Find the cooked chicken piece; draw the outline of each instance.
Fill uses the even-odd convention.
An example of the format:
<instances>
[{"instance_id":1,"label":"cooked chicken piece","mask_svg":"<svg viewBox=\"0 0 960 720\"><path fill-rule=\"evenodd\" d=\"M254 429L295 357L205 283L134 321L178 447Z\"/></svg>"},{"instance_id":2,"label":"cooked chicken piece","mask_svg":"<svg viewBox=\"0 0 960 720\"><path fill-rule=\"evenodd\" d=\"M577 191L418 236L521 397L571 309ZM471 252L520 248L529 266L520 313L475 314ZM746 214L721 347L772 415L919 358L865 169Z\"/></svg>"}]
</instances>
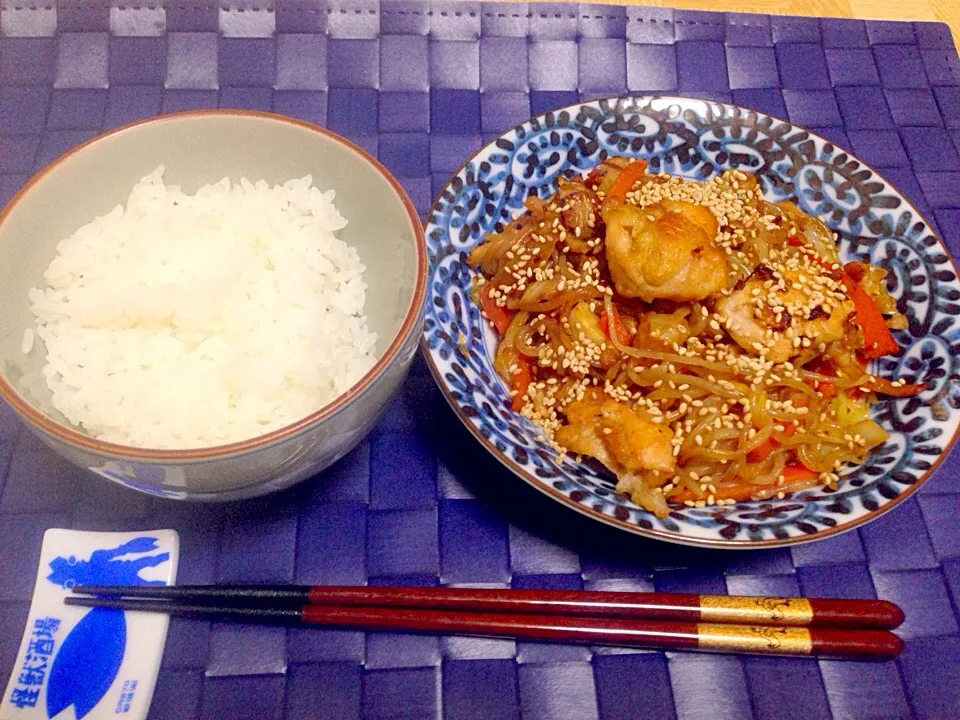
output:
<instances>
[{"instance_id":1,"label":"cooked chicken piece","mask_svg":"<svg viewBox=\"0 0 960 720\"><path fill-rule=\"evenodd\" d=\"M556 441L562 446L573 453L590 456L598 460L606 467L614 471L618 466L607 446L605 441L601 434L602 426L598 423L591 421L567 424L559 428L555 435Z\"/></svg>"},{"instance_id":2,"label":"cooked chicken piece","mask_svg":"<svg viewBox=\"0 0 960 720\"><path fill-rule=\"evenodd\" d=\"M734 170L726 170L718 179L720 183L727 186L745 206L753 209L762 215L765 209L765 203L762 190L755 174Z\"/></svg>"},{"instance_id":3,"label":"cooked chicken piece","mask_svg":"<svg viewBox=\"0 0 960 720\"><path fill-rule=\"evenodd\" d=\"M671 446L672 434L669 429L652 422L623 404L610 399L596 400L583 400L572 403L566 409L568 423L557 431L556 440L561 445L576 453L592 456L617 473L648 471L673 472L677 464Z\"/></svg>"},{"instance_id":4,"label":"cooked chicken piece","mask_svg":"<svg viewBox=\"0 0 960 720\"><path fill-rule=\"evenodd\" d=\"M602 212L606 228L606 258L617 290L621 295L640 298L648 302L658 299L681 301L702 300L728 286L730 268L725 252L713 242L717 232L717 222L710 210L695 204L667 200L642 208L627 204L607 203Z\"/></svg>"},{"instance_id":5,"label":"cooked chicken piece","mask_svg":"<svg viewBox=\"0 0 960 720\"><path fill-rule=\"evenodd\" d=\"M821 298L822 292L813 280L809 271L782 269L776 273L783 279L782 284L770 268L761 264L739 288L717 303L716 310L731 337L745 350L757 356L763 352L768 361L784 362L804 352L803 339L807 338L812 343L829 343L843 338L845 334L845 321L855 308L849 298L839 301L834 297Z\"/></svg>"},{"instance_id":6,"label":"cooked chicken piece","mask_svg":"<svg viewBox=\"0 0 960 720\"><path fill-rule=\"evenodd\" d=\"M664 211L670 213L679 213L702 230L711 240L716 237L719 228L717 220L712 211L705 206L679 201L666 199L659 202L655 207L659 206Z\"/></svg>"}]
</instances>

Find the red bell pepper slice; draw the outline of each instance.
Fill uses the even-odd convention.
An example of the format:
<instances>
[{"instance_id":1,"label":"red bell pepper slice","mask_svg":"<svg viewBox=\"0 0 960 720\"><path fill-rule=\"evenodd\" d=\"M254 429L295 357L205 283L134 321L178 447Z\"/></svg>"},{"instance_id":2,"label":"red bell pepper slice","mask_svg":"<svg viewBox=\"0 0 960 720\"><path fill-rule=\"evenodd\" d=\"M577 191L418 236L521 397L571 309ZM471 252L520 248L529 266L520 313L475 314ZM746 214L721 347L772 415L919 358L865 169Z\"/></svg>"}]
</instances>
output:
<instances>
[{"instance_id":1,"label":"red bell pepper slice","mask_svg":"<svg viewBox=\"0 0 960 720\"><path fill-rule=\"evenodd\" d=\"M629 334L625 327L615 306L611 305L612 310L613 328L613 332L615 336L611 334L610 321L605 311L601 316L599 322L600 328L607 336L623 345L629 343Z\"/></svg>"},{"instance_id":2,"label":"red bell pepper slice","mask_svg":"<svg viewBox=\"0 0 960 720\"><path fill-rule=\"evenodd\" d=\"M511 392L515 391L510 408L515 411L519 411L522 407L524 403L524 398L528 388L533 380L533 375L531 362L528 357L518 352L513 352L514 358L512 364L516 366L518 372L511 374Z\"/></svg>"},{"instance_id":3,"label":"red bell pepper slice","mask_svg":"<svg viewBox=\"0 0 960 720\"><path fill-rule=\"evenodd\" d=\"M617 176L606 195L608 197L618 197L622 199L630 192L636 182L642 177L646 170L647 164L646 160L634 160L629 164L623 168Z\"/></svg>"},{"instance_id":4,"label":"red bell pepper slice","mask_svg":"<svg viewBox=\"0 0 960 720\"><path fill-rule=\"evenodd\" d=\"M486 286L481 290L480 297L481 308L492 323L497 331L502 336L506 331L515 313L497 304L491 293L494 289L493 284L488 282Z\"/></svg>"},{"instance_id":5,"label":"red bell pepper slice","mask_svg":"<svg viewBox=\"0 0 960 720\"><path fill-rule=\"evenodd\" d=\"M865 343L864 347L860 352L864 358L873 359L894 353L898 350L898 346L881 313L870 296L852 277L845 273L840 278L854 306L856 320L862 331Z\"/></svg>"}]
</instances>

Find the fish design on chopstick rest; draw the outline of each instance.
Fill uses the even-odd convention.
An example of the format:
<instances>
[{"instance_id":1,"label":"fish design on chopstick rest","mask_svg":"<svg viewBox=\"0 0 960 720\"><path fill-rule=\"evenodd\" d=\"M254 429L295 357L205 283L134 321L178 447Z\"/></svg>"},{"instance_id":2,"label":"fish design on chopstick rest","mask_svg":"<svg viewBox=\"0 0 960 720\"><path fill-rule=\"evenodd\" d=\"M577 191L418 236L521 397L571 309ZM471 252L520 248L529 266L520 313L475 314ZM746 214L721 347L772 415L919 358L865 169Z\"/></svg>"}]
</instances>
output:
<instances>
[{"instance_id":1,"label":"fish design on chopstick rest","mask_svg":"<svg viewBox=\"0 0 960 720\"><path fill-rule=\"evenodd\" d=\"M74 585L96 583L135 585L165 585L175 580L178 549L177 534L170 530L142 533L90 533L52 529L45 534L34 597L19 659L0 709L0 718L71 718L93 720L121 715L132 720L146 715L160 663L168 624L167 619L99 608L86 610L65 606L62 599ZM137 637L135 646L126 640Z\"/></svg>"},{"instance_id":2,"label":"fish design on chopstick rest","mask_svg":"<svg viewBox=\"0 0 960 720\"><path fill-rule=\"evenodd\" d=\"M72 706L77 720L83 719L98 704L113 683L119 671L126 648L127 631L123 611L95 608L86 614L65 638L50 671L46 697L47 718L54 718Z\"/></svg>"},{"instance_id":3,"label":"fish design on chopstick rest","mask_svg":"<svg viewBox=\"0 0 960 720\"><path fill-rule=\"evenodd\" d=\"M51 572L46 579L68 590L76 585L105 584L142 585L161 585L166 584L161 580L147 580L140 576L141 569L158 566L169 560L170 554L166 551L153 556L142 556L135 559L123 559L124 556L148 553L158 549L156 537L141 536L113 548L93 551L88 560L79 560L73 555L66 557L56 557L48 564Z\"/></svg>"},{"instance_id":4,"label":"fish design on chopstick rest","mask_svg":"<svg viewBox=\"0 0 960 720\"><path fill-rule=\"evenodd\" d=\"M48 717L53 718L73 704L77 720L87 715L107 692L119 671L126 648L127 629L124 612L97 608L88 612L65 638L51 668L46 701ZM170 559L167 552L124 560L124 556L150 552L158 548L156 538L144 536L133 539L114 548L95 550L87 560L79 560L74 556L54 558L49 564L51 572L46 579L66 589L82 584L164 585L163 580L144 580L139 573L143 568L161 565Z\"/></svg>"}]
</instances>

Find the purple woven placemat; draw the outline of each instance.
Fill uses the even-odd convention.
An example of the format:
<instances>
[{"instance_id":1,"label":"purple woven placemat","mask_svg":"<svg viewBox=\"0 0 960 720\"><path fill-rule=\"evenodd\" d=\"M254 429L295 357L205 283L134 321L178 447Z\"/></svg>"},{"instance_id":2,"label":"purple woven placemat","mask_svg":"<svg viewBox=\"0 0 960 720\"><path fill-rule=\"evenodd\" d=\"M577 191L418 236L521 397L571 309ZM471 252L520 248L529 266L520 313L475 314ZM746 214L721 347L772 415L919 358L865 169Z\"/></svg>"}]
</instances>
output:
<instances>
[{"instance_id":1,"label":"purple woven placemat","mask_svg":"<svg viewBox=\"0 0 960 720\"><path fill-rule=\"evenodd\" d=\"M401 394L370 438L334 468L290 491L257 501L215 506L186 505L135 494L79 472L50 453L0 405L0 683L8 677L26 614L42 533L49 527L108 530L175 528L182 538L180 582L410 583L883 597L901 604L909 618L900 630L908 649L897 662L874 664L643 652L506 641L320 630L299 631L172 621L151 716L159 719L388 718L660 719L799 718L948 718L960 716L960 479L956 452L914 498L860 531L794 549L741 553L693 550L645 541L586 519L546 499L509 474L464 433L419 360ZM937 225L956 255L960 255L960 65L946 25L805 19L592 5L289 0L270 10L219 10L216 3L179 0L166 10L91 2L46 9L0 9L0 204L33 172L69 147L105 129L162 112L218 105L273 110L327 125L375 153L401 180L422 213L450 173L489 137L537 112L581 99L626 92L672 92L741 103L809 126L879 168Z\"/></svg>"}]
</instances>

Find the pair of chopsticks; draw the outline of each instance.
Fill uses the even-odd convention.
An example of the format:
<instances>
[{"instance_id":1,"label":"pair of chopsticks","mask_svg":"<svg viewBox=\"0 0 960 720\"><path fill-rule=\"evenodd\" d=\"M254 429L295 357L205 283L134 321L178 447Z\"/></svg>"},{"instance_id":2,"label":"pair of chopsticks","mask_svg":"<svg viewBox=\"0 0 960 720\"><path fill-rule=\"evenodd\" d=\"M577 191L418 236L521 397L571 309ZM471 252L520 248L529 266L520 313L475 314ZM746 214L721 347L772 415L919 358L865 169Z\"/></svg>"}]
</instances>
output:
<instances>
[{"instance_id":1,"label":"pair of chopsticks","mask_svg":"<svg viewBox=\"0 0 960 720\"><path fill-rule=\"evenodd\" d=\"M898 606L882 600L779 598L661 593L457 588L445 587L277 586L202 585L198 586L76 586L65 602L70 605L165 613L171 616L241 622L331 626L369 630L407 631L639 647L651 649L885 660L899 655L904 645L891 631L905 619Z\"/></svg>"}]
</instances>

